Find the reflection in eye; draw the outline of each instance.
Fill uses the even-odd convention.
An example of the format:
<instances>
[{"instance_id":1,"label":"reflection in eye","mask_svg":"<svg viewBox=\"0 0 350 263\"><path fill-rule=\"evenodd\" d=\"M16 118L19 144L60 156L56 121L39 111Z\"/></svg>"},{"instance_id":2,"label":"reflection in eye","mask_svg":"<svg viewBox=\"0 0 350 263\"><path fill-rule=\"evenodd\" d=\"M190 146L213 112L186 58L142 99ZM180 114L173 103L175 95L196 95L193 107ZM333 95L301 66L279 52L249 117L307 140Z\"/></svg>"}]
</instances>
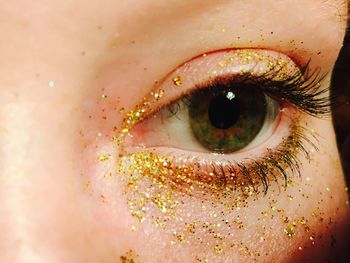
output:
<instances>
[{"instance_id":1,"label":"reflection in eye","mask_svg":"<svg viewBox=\"0 0 350 263\"><path fill-rule=\"evenodd\" d=\"M321 90L317 73L310 73L307 66L300 69L291 59L277 52L262 50L236 50L213 53L196 58L180 67L173 72L132 111L128 113L118 139L122 152L119 162L119 173L127 175L128 185L142 197L141 207L136 207L137 200L132 200L134 214L141 220L145 215L145 202L157 207L163 212L173 214L180 202L171 197L178 194L212 199L226 206L237 207L247 203L249 197L257 197L261 193L266 193L271 183L283 181L286 187L292 174L300 174L302 156L308 158L308 147L315 147L306 128L299 123L307 115L318 116L328 113L327 89ZM148 179L152 182L145 192L141 191L140 182ZM151 198L152 191L157 197Z\"/></svg>"}]
</instances>

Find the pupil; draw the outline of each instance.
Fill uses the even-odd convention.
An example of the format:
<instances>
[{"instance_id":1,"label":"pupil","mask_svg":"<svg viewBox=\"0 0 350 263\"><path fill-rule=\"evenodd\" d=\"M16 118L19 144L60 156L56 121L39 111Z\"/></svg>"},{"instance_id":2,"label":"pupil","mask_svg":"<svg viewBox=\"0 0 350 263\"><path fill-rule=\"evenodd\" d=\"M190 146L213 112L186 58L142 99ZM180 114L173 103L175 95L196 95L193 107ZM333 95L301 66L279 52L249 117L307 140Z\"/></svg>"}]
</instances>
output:
<instances>
[{"instance_id":1,"label":"pupil","mask_svg":"<svg viewBox=\"0 0 350 263\"><path fill-rule=\"evenodd\" d=\"M234 93L230 92L225 92L227 93L219 95L213 99L210 103L208 110L208 116L210 121L213 126L219 129L228 129L236 123L240 116L240 109L239 104L236 97Z\"/></svg>"}]
</instances>

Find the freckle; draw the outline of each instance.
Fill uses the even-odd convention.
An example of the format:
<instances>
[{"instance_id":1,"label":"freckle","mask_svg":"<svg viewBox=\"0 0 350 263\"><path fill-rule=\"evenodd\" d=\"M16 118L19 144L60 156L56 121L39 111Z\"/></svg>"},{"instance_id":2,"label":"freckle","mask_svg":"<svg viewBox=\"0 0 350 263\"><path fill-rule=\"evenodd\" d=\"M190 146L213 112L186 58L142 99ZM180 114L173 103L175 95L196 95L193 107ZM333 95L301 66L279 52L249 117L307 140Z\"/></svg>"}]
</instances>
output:
<instances>
[{"instance_id":1,"label":"freckle","mask_svg":"<svg viewBox=\"0 0 350 263\"><path fill-rule=\"evenodd\" d=\"M83 50L80 54L83 56L85 56L86 52L84 51Z\"/></svg>"}]
</instances>

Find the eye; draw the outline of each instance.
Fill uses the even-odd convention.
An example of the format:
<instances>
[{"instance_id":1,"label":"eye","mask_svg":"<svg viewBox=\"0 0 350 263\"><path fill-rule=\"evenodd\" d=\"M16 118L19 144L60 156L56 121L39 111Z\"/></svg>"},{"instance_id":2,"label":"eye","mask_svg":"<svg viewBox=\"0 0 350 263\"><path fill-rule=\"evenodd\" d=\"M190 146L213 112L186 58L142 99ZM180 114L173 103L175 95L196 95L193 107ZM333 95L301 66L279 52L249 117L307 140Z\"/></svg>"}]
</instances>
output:
<instances>
[{"instance_id":1,"label":"eye","mask_svg":"<svg viewBox=\"0 0 350 263\"><path fill-rule=\"evenodd\" d=\"M307 129L300 124L300 118L306 115L318 116L328 112L328 100L324 94L328 91L320 89L318 75L307 70L307 66L300 68L288 57L277 52L264 50L235 50L213 53L195 58L181 66L173 72L132 111L128 113L118 142L124 150L120 163L120 171L125 173L140 174L178 191L183 191L191 195L196 192L209 192L219 200L230 195L240 193L244 196L266 192L271 182L283 182L287 185L288 179L292 174L300 172L300 155L308 156L308 147L316 147L308 137Z\"/></svg>"},{"instance_id":2,"label":"eye","mask_svg":"<svg viewBox=\"0 0 350 263\"><path fill-rule=\"evenodd\" d=\"M244 85L237 83L226 84L220 83L211 83L209 87L197 90L177 101L171 104L153 116L151 121L140 124L143 128L143 145L147 146L150 141L158 141L157 146L166 146L167 141L173 141L172 145L176 147L188 150L218 153L231 153L244 149L251 148L263 141L270 135L275 125L280 108L280 103L252 85ZM161 126L166 132L162 133L157 132L152 128ZM181 132L181 139L177 139L178 142L174 142L173 138L179 137L176 132ZM157 139L153 138L155 135Z\"/></svg>"}]
</instances>

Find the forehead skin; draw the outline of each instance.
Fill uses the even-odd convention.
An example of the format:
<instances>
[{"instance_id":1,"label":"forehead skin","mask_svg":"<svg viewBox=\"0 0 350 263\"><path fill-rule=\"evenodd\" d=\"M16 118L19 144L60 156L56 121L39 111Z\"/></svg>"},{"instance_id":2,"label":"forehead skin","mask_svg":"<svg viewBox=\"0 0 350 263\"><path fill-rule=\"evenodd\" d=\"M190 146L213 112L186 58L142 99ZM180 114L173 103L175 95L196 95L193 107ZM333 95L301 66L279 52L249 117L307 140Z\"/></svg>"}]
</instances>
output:
<instances>
[{"instance_id":1,"label":"forehead skin","mask_svg":"<svg viewBox=\"0 0 350 263\"><path fill-rule=\"evenodd\" d=\"M175 253L171 248L155 251L149 248L163 244L157 231L146 229L143 234L130 232L129 213L118 190L112 207L94 199L83 191L82 187L89 178L97 195L109 187L99 182L105 172L88 161L77 135L83 129L86 135L85 145L95 142L93 135L103 132L109 135L113 132L113 127L120 125L122 117L113 115L106 121L87 120L86 115L95 116L102 113L103 108L95 104L103 91L111 98L119 97L126 109L130 109L146 95L157 81L184 62L202 53L229 48L260 48L273 49L289 55L301 65L311 59L312 66L319 67L325 72L330 72L341 47L345 32L347 16L347 2L335 0L233 0L180 0L81 1L77 0L55 1L42 0L34 1L6 1L0 3L0 120L0 237L0 262L53 262L57 260L75 262L112 262L131 247L135 247L138 253L145 258L173 258ZM341 189L342 183L336 148L330 147L327 151L338 168L334 170ZM329 133L329 145L335 144L330 121L323 130ZM54 81L54 88L47 88L50 80ZM95 152L95 145L88 151Z\"/></svg>"}]
</instances>

